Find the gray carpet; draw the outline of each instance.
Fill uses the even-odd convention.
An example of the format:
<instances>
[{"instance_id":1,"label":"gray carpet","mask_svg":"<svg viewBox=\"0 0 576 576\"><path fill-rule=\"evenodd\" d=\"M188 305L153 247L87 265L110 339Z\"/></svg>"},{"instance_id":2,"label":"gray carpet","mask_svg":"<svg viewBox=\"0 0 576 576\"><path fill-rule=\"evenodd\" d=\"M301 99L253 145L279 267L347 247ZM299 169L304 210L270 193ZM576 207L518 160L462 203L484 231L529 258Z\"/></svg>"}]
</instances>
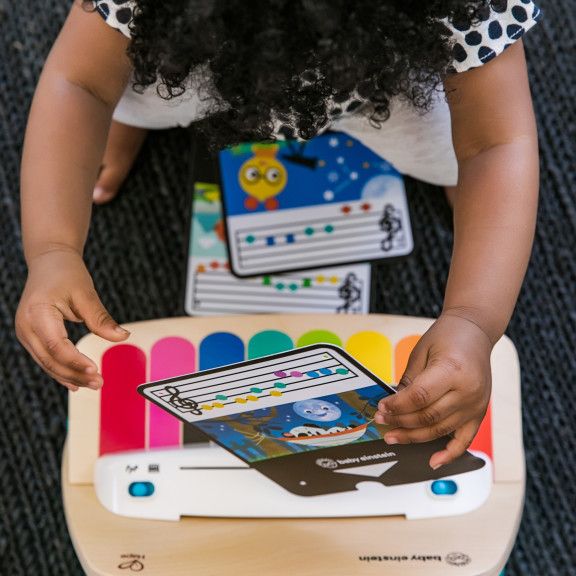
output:
<instances>
[{"instance_id":1,"label":"gray carpet","mask_svg":"<svg viewBox=\"0 0 576 576\"><path fill-rule=\"evenodd\" d=\"M527 279L508 333L519 349L523 372L524 428L528 473L526 509L520 533L507 569L509 576L576 575L574 518L576 462L573 424L576 405L573 382L576 371L576 272L574 249L576 245L575 156L576 17L573 0L541 0L545 20L525 39L541 140L542 197L536 243ZM70 0L0 0L0 576L56 575L65 576L82 574L68 536L60 499L59 467L66 426L66 392L40 372L18 345L13 335L13 318L26 273L20 242L18 195L18 167L27 112L42 63L65 16ZM186 237L186 182L189 169L188 134L181 130L155 134L149 140L120 198L109 206L96 209L86 256L102 298L120 322L183 314L182 298ZM440 311L451 246L450 213L439 190L413 183L409 184L418 249L411 259L378 268L375 311L431 316ZM82 333L74 327L75 338Z\"/></svg>"}]
</instances>

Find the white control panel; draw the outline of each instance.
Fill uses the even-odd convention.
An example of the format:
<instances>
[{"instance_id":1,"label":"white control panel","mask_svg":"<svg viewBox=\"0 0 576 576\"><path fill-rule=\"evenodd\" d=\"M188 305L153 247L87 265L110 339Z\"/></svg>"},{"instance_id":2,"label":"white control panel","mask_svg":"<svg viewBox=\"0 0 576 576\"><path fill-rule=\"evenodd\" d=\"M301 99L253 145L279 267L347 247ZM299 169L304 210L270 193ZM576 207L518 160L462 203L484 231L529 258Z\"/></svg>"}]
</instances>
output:
<instances>
[{"instance_id":1,"label":"white control panel","mask_svg":"<svg viewBox=\"0 0 576 576\"><path fill-rule=\"evenodd\" d=\"M210 444L174 449L120 453L100 457L96 464L94 482L97 496L104 507L116 514L135 518L177 520L182 516L267 518L338 517L403 515L408 519L440 517L464 514L481 506L489 496L492 483L492 467L490 459L480 451L472 453L485 461L485 466L477 470L440 479L388 487L377 481L378 477L395 464L391 462L354 467L353 475L366 476L366 481L358 483L355 491L319 496L298 496L287 491L230 453L218 446ZM333 473L347 473L342 469Z\"/></svg>"}]
</instances>

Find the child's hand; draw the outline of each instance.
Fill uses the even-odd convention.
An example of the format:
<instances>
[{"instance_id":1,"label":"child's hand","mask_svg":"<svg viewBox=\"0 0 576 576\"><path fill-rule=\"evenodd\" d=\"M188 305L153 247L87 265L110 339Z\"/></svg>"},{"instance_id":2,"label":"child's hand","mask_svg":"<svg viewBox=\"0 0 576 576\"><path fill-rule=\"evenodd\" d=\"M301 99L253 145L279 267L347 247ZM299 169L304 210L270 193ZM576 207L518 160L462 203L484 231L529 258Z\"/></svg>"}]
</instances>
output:
<instances>
[{"instance_id":1,"label":"child's hand","mask_svg":"<svg viewBox=\"0 0 576 576\"><path fill-rule=\"evenodd\" d=\"M76 391L80 386L98 389L102 384L102 378L95 363L77 350L67 336L64 321L84 322L91 331L107 340L116 341L124 340L129 334L112 319L102 304L94 288L92 280L80 255L74 251L57 250L40 255L30 261L28 279L16 315L16 333L18 338L34 359L48 374L72 391Z\"/></svg>"},{"instance_id":2,"label":"child's hand","mask_svg":"<svg viewBox=\"0 0 576 576\"><path fill-rule=\"evenodd\" d=\"M492 343L484 331L472 321L444 313L419 341L412 353L406 370L399 385L399 392L380 401L375 418L377 423L390 425L394 428L384 436L388 444L421 442L430 441L453 432L453 436L443 451L437 452L431 457L429 464L435 469L450 462L464 453L472 441L486 412L491 390L491 375L490 358Z\"/></svg>"}]
</instances>

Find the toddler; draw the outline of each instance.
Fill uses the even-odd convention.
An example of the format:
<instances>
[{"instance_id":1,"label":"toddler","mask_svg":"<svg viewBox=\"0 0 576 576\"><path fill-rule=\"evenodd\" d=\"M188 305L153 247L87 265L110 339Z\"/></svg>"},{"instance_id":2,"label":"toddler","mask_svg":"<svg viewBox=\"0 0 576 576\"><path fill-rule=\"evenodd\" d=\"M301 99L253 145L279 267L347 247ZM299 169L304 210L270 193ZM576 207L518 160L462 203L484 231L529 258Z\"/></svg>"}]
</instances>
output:
<instances>
[{"instance_id":1,"label":"toddler","mask_svg":"<svg viewBox=\"0 0 576 576\"><path fill-rule=\"evenodd\" d=\"M442 314L415 347L397 394L382 401L375 419L392 427L385 437L389 444L428 441L451 433L447 447L433 455L429 464L436 469L462 454L473 440L488 405L491 385L490 353L509 322L522 282L533 242L538 192L537 138L521 37L539 19L539 9L529 0L361 0L354 2L319 0L97 0L75 3L43 69L30 113L22 162L22 221L25 256L30 271L16 316L17 337L46 372L73 392L81 386L98 389L103 383L95 363L80 353L68 338L63 320L84 322L93 333L113 342L125 341L129 334L110 317L98 296L82 258L93 203L111 200L130 168L147 129L196 123L215 149L236 142L285 138L307 139L329 128L350 133L405 174L447 187L454 204L454 249Z\"/></svg>"}]
</instances>

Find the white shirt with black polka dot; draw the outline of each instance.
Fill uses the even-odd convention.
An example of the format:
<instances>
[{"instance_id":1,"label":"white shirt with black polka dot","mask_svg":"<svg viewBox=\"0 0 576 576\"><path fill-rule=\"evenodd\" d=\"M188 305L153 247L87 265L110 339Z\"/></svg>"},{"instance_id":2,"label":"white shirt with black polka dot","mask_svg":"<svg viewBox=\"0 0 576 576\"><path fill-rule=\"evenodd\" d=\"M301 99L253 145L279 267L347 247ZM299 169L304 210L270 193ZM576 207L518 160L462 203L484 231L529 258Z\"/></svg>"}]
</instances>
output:
<instances>
[{"instance_id":1,"label":"white shirt with black polka dot","mask_svg":"<svg viewBox=\"0 0 576 576\"><path fill-rule=\"evenodd\" d=\"M452 35L450 39L452 44L453 56L452 69L456 72L463 72L483 65L502 53L506 48L519 39L531 28L537 23L541 16L541 9L529 0L491 0L490 7L485 10L480 19L471 26L457 21L445 22Z\"/></svg>"}]
</instances>

